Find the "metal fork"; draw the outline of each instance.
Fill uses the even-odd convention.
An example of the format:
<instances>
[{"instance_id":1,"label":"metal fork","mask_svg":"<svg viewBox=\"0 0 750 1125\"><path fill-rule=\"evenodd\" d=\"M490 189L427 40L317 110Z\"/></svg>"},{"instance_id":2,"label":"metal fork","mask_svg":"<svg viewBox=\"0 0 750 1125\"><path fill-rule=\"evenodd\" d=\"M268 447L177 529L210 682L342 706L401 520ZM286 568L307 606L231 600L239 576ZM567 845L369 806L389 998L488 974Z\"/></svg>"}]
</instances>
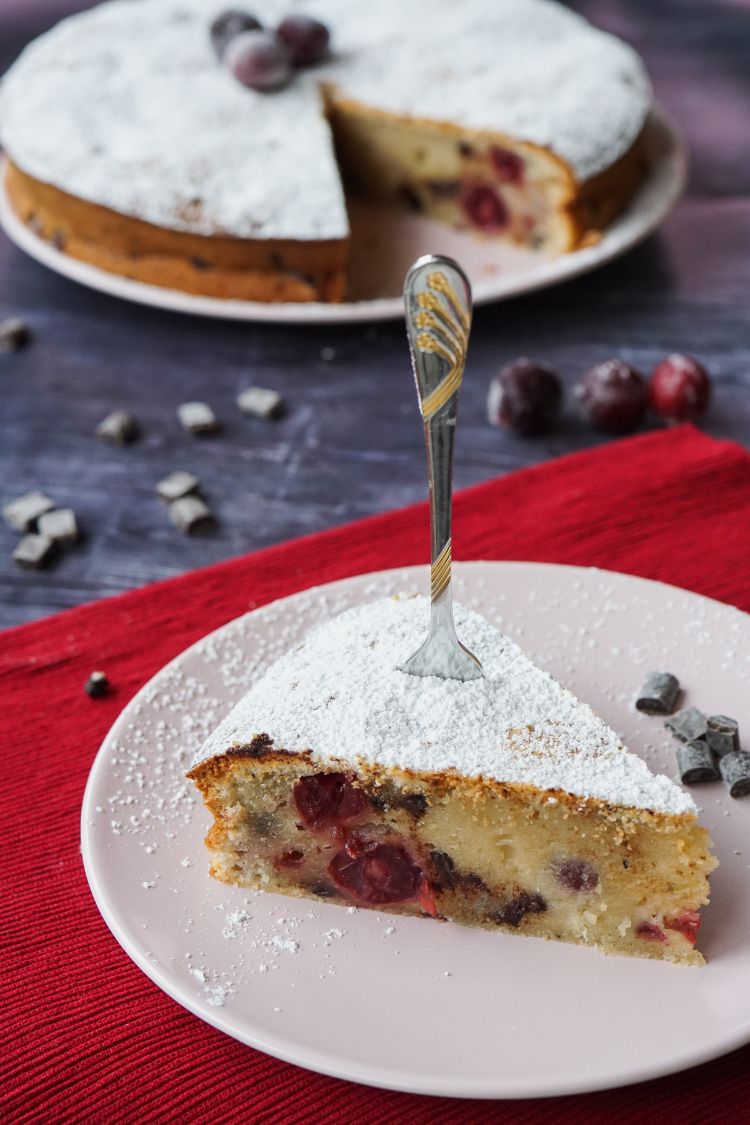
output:
<instances>
[{"instance_id":1,"label":"metal fork","mask_svg":"<svg viewBox=\"0 0 750 1125\"><path fill-rule=\"evenodd\" d=\"M454 624L451 590L451 533L453 458L458 399L465 364L471 321L471 290L467 278L454 260L440 256L427 256L418 259L406 275L404 291L407 332L418 396L423 419L429 476L431 534L431 618L428 638L403 667L403 671L416 676L430 676L465 681L483 677L481 662L458 640Z\"/></svg>"}]
</instances>

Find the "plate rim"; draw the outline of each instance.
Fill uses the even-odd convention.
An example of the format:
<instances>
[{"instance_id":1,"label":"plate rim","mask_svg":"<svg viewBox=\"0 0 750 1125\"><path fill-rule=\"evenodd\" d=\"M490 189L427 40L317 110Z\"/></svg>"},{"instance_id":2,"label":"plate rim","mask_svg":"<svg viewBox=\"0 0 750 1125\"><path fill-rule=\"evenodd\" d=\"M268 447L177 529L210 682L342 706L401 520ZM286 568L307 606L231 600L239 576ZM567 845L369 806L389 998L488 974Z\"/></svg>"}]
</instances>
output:
<instances>
[{"instance_id":1,"label":"plate rim","mask_svg":"<svg viewBox=\"0 0 750 1125\"><path fill-rule=\"evenodd\" d=\"M430 1089L401 1072L377 1066L364 1068L358 1063L306 1048L288 1047L283 1036L274 1036L255 1026L249 1035L223 1019L219 1008L210 1008L198 998L173 983L167 972L156 966L119 925L115 910L111 909L96 870L95 850L91 846L89 829L93 818L93 790L113 739L155 680L183 661L205 640L269 609L310 596L311 591L325 591L355 582L370 582L397 572L425 576L429 570L428 564L390 567L314 585L241 614L192 643L149 678L114 720L91 764L81 806L81 854L85 875L97 909L118 944L143 973L161 990L193 1015L239 1042L279 1060L313 1072L375 1088L429 1096L484 1100L539 1099L618 1089L678 1073L719 1058L750 1042L750 1012L743 1027L718 1038L714 1044L683 1052L679 1061L631 1064L617 1076L555 1082L542 1090L504 1078L501 1090L489 1080L445 1078L441 1080L431 1079ZM727 611L749 616L736 606L662 581L602 568L534 561L479 559L455 563L457 575L479 566L517 569L532 568L589 574L593 572L685 594Z\"/></svg>"},{"instance_id":2,"label":"plate rim","mask_svg":"<svg viewBox=\"0 0 750 1125\"><path fill-rule=\"evenodd\" d=\"M59 275L93 290L140 305L193 316L247 322L307 325L363 323L402 319L402 297L386 297L336 304L315 302L274 304L194 295L133 280L71 257L40 238L17 216L10 203L5 182L8 157L0 153L0 226L11 241L30 257ZM652 163L649 174L624 213L607 228L599 242L546 261L544 266L516 282L502 276L474 285L473 304L479 306L542 290L589 272L614 260L636 246L656 230L680 199L686 186L688 167L688 149L679 127L659 103L654 102L646 126L660 130L666 143L665 153ZM664 168L670 173L659 201L626 236L618 239L618 233L657 171Z\"/></svg>"}]
</instances>

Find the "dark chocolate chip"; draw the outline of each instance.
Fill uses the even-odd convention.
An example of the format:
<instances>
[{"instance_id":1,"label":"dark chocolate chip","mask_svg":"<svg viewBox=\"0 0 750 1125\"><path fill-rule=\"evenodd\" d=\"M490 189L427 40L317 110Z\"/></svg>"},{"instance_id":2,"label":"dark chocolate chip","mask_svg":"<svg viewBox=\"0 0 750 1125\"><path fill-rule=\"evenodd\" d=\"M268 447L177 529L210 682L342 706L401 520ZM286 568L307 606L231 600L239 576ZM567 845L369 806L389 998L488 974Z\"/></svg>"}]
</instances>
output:
<instances>
[{"instance_id":1,"label":"dark chocolate chip","mask_svg":"<svg viewBox=\"0 0 750 1125\"><path fill-rule=\"evenodd\" d=\"M739 730L737 721L730 717L722 715L708 716L706 741L713 752L719 757L739 750Z\"/></svg>"},{"instance_id":2,"label":"dark chocolate chip","mask_svg":"<svg viewBox=\"0 0 750 1125\"><path fill-rule=\"evenodd\" d=\"M100 422L95 431L96 436L103 440L122 445L128 444L135 440L139 435L138 425L134 417L128 412L124 410L115 410L109 414Z\"/></svg>"},{"instance_id":3,"label":"dark chocolate chip","mask_svg":"<svg viewBox=\"0 0 750 1125\"><path fill-rule=\"evenodd\" d=\"M639 711L649 714L662 714L669 715L673 713L680 687L679 682L675 676L670 673L662 672L651 672L647 676L636 700L635 706Z\"/></svg>"},{"instance_id":4,"label":"dark chocolate chip","mask_svg":"<svg viewBox=\"0 0 750 1125\"><path fill-rule=\"evenodd\" d=\"M273 837L279 826L278 818L274 814L267 811L261 811L253 814L249 814L250 823L253 830L257 835L264 838Z\"/></svg>"},{"instance_id":5,"label":"dark chocolate chip","mask_svg":"<svg viewBox=\"0 0 750 1125\"><path fill-rule=\"evenodd\" d=\"M24 536L19 542L11 557L21 566L28 569L39 569L46 565L53 553L55 544L48 536L34 533Z\"/></svg>"},{"instance_id":6,"label":"dark chocolate chip","mask_svg":"<svg viewBox=\"0 0 750 1125\"><path fill-rule=\"evenodd\" d=\"M705 741L700 738L681 745L677 750L677 762L681 783L688 785L703 782L717 780L719 776L713 756Z\"/></svg>"},{"instance_id":7,"label":"dark chocolate chip","mask_svg":"<svg viewBox=\"0 0 750 1125\"><path fill-rule=\"evenodd\" d=\"M257 386L252 386L240 392L236 399L237 406L243 413L266 419L278 418L284 411L284 403L280 394L273 390Z\"/></svg>"},{"instance_id":8,"label":"dark chocolate chip","mask_svg":"<svg viewBox=\"0 0 750 1125\"><path fill-rule=\"evenodd\" d=\"M109 682L106 674L102 671L97 670L92 672L89 676L84 685L84 690L90 697L95 699L102 698L108 694L109 688Z\"/></svg>"},{"instance_id":9,"label":"dark chocolate chip","mask_svg":"<svg viewBox=\"0 0 750 1125\"><path fill-rule=\"evenodd\" d=\"M723 780L728 787L731 797L738 798L750 794L750 754L736 751L724 755L719 761L719 769Z\"/></svg>"},{"instance_id":10,"label":"dark chocolate chip","mask_svg":"<svg viewBox=\"0 0 750 1125\"><path fill-rule=\"evenodd\" d=\"M460 189L460 181L452 179L435 179L428 181L428 187L432 194L440 198L451 198L457 195Z\"/></svg>"},{"instance_id":11,"label":"dark chocolate chip","mask_svg":"<svg viewBox=\"0 0 750 1125\"><path fill-rule=\"evenodd\" d=\"M444 852L435 850L430 853L430 858L432 870L432 884L436 890L452 890L458 885L459 879L454 863L450 856Z\"/></svg>"},{"instance_id":12,"label":"dark chocolate chip","mask_svg":"<svg viewBox=\"0 0 750 1125\"><path fill-rule=\"evenodd\" d=\"M188 533L207 528L214 525L214 518L210 509L200 497L193 495L187 495L176 500L169 505L169 513L172 521L181 531Z\"/></svg>"},{"instance_id":13,"label":"dark chocolate chip","mask_svg":"<svg viewBox=\"0 0 750 1125\"><path fill-rule=\"evenodd\" d=\"M493 912L490 916L490 920L515 927L519 926L524 917L528 914L541 913L547 911L547 904L542 895L535 893L522 892L503 906L501 910Z\"/></svg>"},{"instance_id":14,"label":"dark chocolate chip","mask_svg":"<svg viewBox=\"0 0 750 1125\"><path fill-rule=\"evenodd\" d=\"M29 342L31 335L29 328L20 318L12 317L0 323L0 352L15 352Z\"/></svg>"},{"instance_id":15,"label":"dark chocolate chip","mask_svg":"<svg viewBox=\"0 0 750 1125\"><path fill-rule=\"evenodd\" d=\"M705 738L707 731L707 725L706 716L694 706L680 711L666 721L665 725L681 742L689 742Z\"/></svg>"},{"instance_id":16,"label":"dark chocolate chip","mask_svg":"<svg viewBox=\"0 0 750 1125\"><path fill-rule=\"evenodd\" d=\"M220 428L220 423L210 406L206 402L185 402L178 407L178 418L185 429L196 435L211 434L217 432Z\"/></svg>"},{"instance_id":17,"label":"dark chocolate chip","mask_svg":"<svg viewBox=\"0 0 750 1125\"><path fill-rule=\"evenodd\" d=\"M40 516L54 508L54 501L39 491L35 490L27 493L4 506L2 512L7 523L16 530L21 532L32 530Z\"/></svg>"},{"instance_id":18,"label":"dark chocolate chip","mask_svg":"<svg viewBox=\"0 0 750 1125\"><path fill-rule=\"evenodd\" d=\"M189 260L195 269L199 271L207 271L210 267L210 263L205 259L199 256L192 256Z\"/></svg>"},{"instance_id":19,"label":"dark chocolate chip","mask_svg":"<svg viewBox=\"0 0 750 1125\"><path fill-rule=\"evenodd\" d=\"M414 212L419 214L423 209L423 205L420 197L413 187L407 184L402 184L399 191L401 198L408 208Z\"/></svg>"},{"instance_id":20,"label":"dark chocolate chip","mask_svg":"<svg viewBox=\"0 0 750 1125\"><path fill-rule=\"evenodd\" d=\"M61 546L67 546L76 543L79 537L77 522L74 510L69 508L64 508L47 512L40 516L37 526L40 534L45 535Z\"/></svg>"},{"instance_id":21,"label":"dark chocolate chip","mask_svg":"<svg viewBox=\"0 0 750 1125\"><path fill-rule=\"evenodd\" d=\"M67 244L65 233L59 230L55 230L52 234L50 240L54 248L60 251L64 251Z\"/></svg>"},{"instance_id":22,"label":"dark chocolate chip","mask_svg":"<svg viewBox=\"0 0 750 1125\"><path fill-rule=\"evenodd\" d=\"M323 880L313 880L304 885L309 892L322 898L328 898L337 897L338 892L332 885Z\"/></svg>"},{"instance_id":23,"label":"dark chocolate chip","mask_svg":"<svg viewBox=\"0 0 750 1125\"><path fill-rule=\"evenodd\" d=\"M196 491L200 483L198 478L191 473L180 470L176 470L156 484L156 492L160 498L170 503Z\"/></svg>"},{"instance_id":24,"label":"dark chocolate chip","mask_svg":"<svg viewBox=\"0 0 750 1125\"><path fill-rule=\"evenodd\" d=\"M420 793L410 793L404 795L399 799L398 804L407 811L410 815L416 819L421 818L427 810L428 804L426 797Z\"/></svg>"},{"instance_id":25,"label":"dark chocolate chip","mask_svg":"<svg viewBox=\"0 0 750 1125\"><path fill-rule=\"evenodd\" d=\"M459 154L463 157L468 158L472 157L474 154L474 149L468 142L460 141L457 146Z\"/></svg>"}]
</instances>

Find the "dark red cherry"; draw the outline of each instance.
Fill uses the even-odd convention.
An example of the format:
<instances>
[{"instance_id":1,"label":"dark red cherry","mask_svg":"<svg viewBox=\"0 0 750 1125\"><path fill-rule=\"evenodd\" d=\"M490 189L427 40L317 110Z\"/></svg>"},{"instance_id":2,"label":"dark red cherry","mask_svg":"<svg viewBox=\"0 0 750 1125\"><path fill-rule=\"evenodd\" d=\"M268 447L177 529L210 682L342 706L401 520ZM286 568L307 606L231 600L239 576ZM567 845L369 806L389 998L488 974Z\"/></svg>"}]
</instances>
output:
<instances>
[{"instance_id":1,"label":"dark red cherry","mask_svg":"<svg viewBox=\"0 0 750 1125\"><path fill-rule=\"evenodd\" d=\"M521 158L513 152L499 146L492 146L489 151L490 162L494 172L500 181L512 184L520 184L523 179L524 166Z\"/></svg>"},{"instance_id":2,"label":"dark red cherry","mask_svg":"<svg viewBox=\"0 0 750 1125\"><path fill-rule=\"evenodd\" d=\"M554 861L552 867L556 878L564 887L574 892L591 892L598 886L599 878L597 871L591 864L581 859L571 858Z\"/></svg>"},{"instance_id":3,"label":"dark red cherry","mask_svg":"<svg viewBox=\"0 0 750 1125\"><path fill-rule=\"evenodd\" d=\"M693 910L686 910L674 917L665 919L665 926L669 929L676 931L682 934L691 944L695 944L701 920L698 912Z\"/></svg>"},{"instance_id":4,"label":"dark red cherry","mask_svg":"<svg viewBox=\"0 0 750 1125\"><path fill-rule=\"evenodd\" d=\"M666 941L666 936L663 930L658 925L648 922L640 922L636 928L635 933L637 937L646 940L660 942Z\"/></svg>"},{"instance_id":5,"label":"dark red cherry","mask_svg":"<svg viewBox=\"0 0 750 1125\"><path fill-rule=\"evenodd\" d=\"M422 872L404 848L395 845L381 844L364 854L352 859L345 850L337 854L329 865L329 873L336 884L358 901L379 905L419 899L423 882Z\"/></svg>"},{"instance_id":6,"label":"dark red cherry","mask_svg":"<svg viewBox=\"0 0 750 1125\"><path fill-rule=\"evenodd\" d=\"M711 381L705 368L692 357L674 353L661 361L652 372L649 385L649 400L651 408L661 417L670 422L695 421L703 415L708 407L711 395Z\"/></svg>"},{"instance_id":7,"label":"dark red cherry","mask_svg":"<svg viewBox=\"0 0 750 1125\"><path fill-rule=\"evenodd\" d=\"M259 30L243 32L231 40L226 48L224 56L227 65L236 79L244 85L258 91L269 91L274 90L288 83L292 75L292 60L287 48L272 33Z\"/></svg>"},{"instance_id":8,"label":"dark red cherry","mask_svg":"<svg viewBox=\"0 0 750 1125\"><path fill-rule=\"evenodd\" d=\"M474 183L465 186L460 195L460 204L470 223L476 228L485 233L498 233L507 227L509 220L507 208L500 197L491 186L479 183Z\"/></svg>"},{"instance_id":9,"label":"dark red cherry","mask_svg":"<svg viewBox=\"0 0 750 1125\"><path fill-rule=\"evenodd\" d=\"M327 54L330 38L328 28L320 21L308 15L298 14L286 17L277 27L277 36L289 51L296 66L306 66L318 62Z\"/></svg>"},{"instance_id":10,"label":"dark red cherry","mask_svg":"<svg viewBox=\"0 0 750 1125\"><path fill-rule=\"evenodd\" d=\"M294 801L302 821L307 828L314 832L328 832L332 829L345 827L358 819L368 806L368 799L364 792L354 787L343 773L320 773L300 778L294 786Z\"/></svg>"},{"instance_id":11,"label":"dark red cherry","mask_svg":"<svg viewBox=\"0 0 750 1125\"><path fill-rule=\"evenodd\" d=\"M210 25L210 35L213 46L218 58L222 59L225 51L230 41L240 34L247 31L260 30L262 25L255 16L239 9L227 9L216 17Z\"/></svg>"}]
</instances>

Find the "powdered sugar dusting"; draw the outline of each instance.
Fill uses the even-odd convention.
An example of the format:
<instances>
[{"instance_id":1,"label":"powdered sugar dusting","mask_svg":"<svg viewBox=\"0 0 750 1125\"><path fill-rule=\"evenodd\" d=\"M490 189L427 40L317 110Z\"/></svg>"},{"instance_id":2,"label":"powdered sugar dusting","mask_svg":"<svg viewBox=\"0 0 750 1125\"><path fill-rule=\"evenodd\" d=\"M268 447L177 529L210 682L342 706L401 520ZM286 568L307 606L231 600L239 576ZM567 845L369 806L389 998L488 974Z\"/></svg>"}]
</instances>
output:
<instances>
[{"instance_id":1,"label":"powdered sugar dusting","mask_svg":"<svg viewBox=\"0 0 750 1125\"><path fill-rule=\"evenodd\" d=\"M387 598L349 610L314 629L305 640L271 667L206 741L195 763L250 742L255 735L267 734L278 747L294 752L309 750L323 764L366 762L424 772L455 770L462 775L525 783L622 805L677 813L695 810L692 798L669 778L652 773L641 759L625 750L616 734L587 706L527 658L518 646L475 612L456 607L458 634L482 662L487 678L466 683L408 676L400 668L424 638L430 607L425 598Z\"/></svg>"},{"instance_id":2,"label":"powdered sugar dusting","mask_svg":"<svg viewBox=\"0 0 750 1125\"><path fill-rule=\"evenodd\" d=\"M270 95L243 88L215 58L207 33L211 19L226 6L225 0L115 0L69 19L31 45L4 78L0 92L0 123L4 148L23 170L82 198L171 229L254 238L336 239L347 235L348 221L329 128L321 109L320 82L331 82L366 105L475 129L493 130L554 150L582 180L613 164L630 146L643 126L651 101L650 85L639 59L629 47L549 0L382 0L366 7L351 0L315 0L314 13L332 29L335 51L329 63L299 73L288 88ZM251 11L271 27L293 6L291 0L255 0Z\"/></svg>"}]
</instances>

